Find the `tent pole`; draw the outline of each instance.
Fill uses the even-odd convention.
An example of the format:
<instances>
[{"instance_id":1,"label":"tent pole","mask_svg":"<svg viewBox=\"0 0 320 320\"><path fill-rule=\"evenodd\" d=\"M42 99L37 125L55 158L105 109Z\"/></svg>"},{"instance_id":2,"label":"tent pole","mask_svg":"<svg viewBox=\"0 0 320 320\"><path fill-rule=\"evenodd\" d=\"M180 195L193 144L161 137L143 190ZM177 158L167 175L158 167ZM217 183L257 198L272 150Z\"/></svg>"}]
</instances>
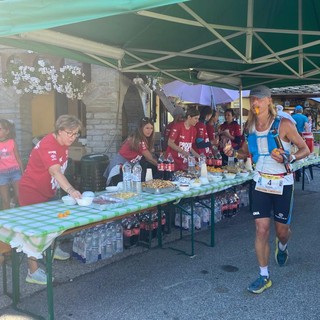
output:
<instances>
[{"instance_id":1,"label":"tent pole","mask_svg":"<svg viewBox=\"0 0 320 320\"><path fill-rule=\"evenodd\" d=\"M239 106L240 114L239 116L241 131L243 128L242 124L243 125L242 121L243 123L242 119L243 121L242 111L243 107L242 92L242 85L240 85L239 88Z\"/></svg>"}]
</instances>

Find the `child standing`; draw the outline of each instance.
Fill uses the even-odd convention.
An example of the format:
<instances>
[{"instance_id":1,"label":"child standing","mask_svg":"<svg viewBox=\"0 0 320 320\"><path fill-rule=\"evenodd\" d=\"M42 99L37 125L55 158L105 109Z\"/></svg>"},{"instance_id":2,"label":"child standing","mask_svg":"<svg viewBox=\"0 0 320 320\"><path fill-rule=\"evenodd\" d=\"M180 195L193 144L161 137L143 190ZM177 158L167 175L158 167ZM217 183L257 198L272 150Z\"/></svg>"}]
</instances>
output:
<instances>
[{"instance_id":1,"label":"child standing","mask_svg":"<svg viewBox=\"0 0 320 320\"><path fill-rule=\"evenodd\" d=\"M5 119L0 119L0 195L2 203L2 209L6 209L10 208L10 185L12 185L14 191L15 203L18 203L18 185L23 169L22 163L15 140L15 134L14 125L9 121Z\"/></svg>"}]
</instances>

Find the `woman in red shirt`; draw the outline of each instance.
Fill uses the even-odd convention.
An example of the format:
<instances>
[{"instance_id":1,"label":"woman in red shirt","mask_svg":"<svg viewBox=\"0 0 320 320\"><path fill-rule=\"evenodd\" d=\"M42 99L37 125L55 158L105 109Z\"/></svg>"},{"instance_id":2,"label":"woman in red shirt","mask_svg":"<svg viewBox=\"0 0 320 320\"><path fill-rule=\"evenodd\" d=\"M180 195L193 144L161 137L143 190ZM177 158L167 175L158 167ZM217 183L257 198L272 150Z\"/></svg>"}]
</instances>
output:
<instances>
[{"instance_id":1,"label":"woman in red shirt","mask_svg":"<svg viewBox=\"0 0 320 320\"><path fill-rule=\"evenodd\" d=\"M202 154L206 156L207 157L211 151L212 146L207 130L207 123L210 118L211 118L213 109L209 106L203 106L200 112L200 116L199 121L196 125L195 127L197 131L196 139L194 147L194 149L197 153L201 155Z\"/></svg>"},{"instance_id":2,"label":"woman in red shirt","mask_svg":"<svg viewBox=\"0 0 320 320\"><path fill-rule=\"evenodd\" d=\"M223 165L227 165L228 161L228 157L223 151L227 144L231 142L231 146L234 150L238 150L241 146L243 141L243 137L241 133L241 128L239 124L233 119L235 119L235 115L234 110L230 108L225 110L225 121L219 128L220 145L219 150L222 156L223 164Z\"/></svg>"},{"instance_id":3,"label":"woman in red shirt","mask_svg":"<svg viewBox=\"0 0 320 320\"><path fill-rule=\"evenodd\" d=\"M188 167L188 157L190 153L199 158L199 154L194 150L192 146L195 142L197 132L196 131L195 126L199 120L199 112L196 108L192 107L187 110L186 115L186 120L183 122L178 122L172 127L168 141L168 146L166 152L167 156L170 152L174 160L175 166L175 170L186 170Z\"/></svg>"},{"instance_id":4,"label":"woman in red shirt","mask_svg":"<svg viewBox=\"0 0 320 320\"><path fill-rule=\"evenodd\" d=\"M139 161L142 168L142 181L146 180L145 179L145 175L146 169L150 164L152 169L155 169L157 165L157 160L153 156L151 152L153 150L154 142L154 123L149 117L145 117L140 120L138 127L133 134L130 135L123 143L117 155L111 160L109 165L104 173L104 176L107 180L107 185L111 184L114 185L123 180L122 172L121 168L124 163L128 161L133 165Z\"/></svg>"}]
</instances>

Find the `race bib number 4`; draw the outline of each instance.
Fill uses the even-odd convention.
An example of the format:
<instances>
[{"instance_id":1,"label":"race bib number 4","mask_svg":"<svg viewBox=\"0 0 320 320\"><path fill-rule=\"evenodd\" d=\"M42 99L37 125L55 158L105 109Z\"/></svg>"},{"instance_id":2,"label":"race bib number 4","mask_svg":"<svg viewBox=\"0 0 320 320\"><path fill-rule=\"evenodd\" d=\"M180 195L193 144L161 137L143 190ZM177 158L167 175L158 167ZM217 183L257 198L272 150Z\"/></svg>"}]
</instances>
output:
<instances>
[{"instance_id":1,"label":"race bib number 4","mask_svg":"<svg viewBox=\"0 0 320 320\"><path fill-rule=\"evenodd\" d=\"M282 176L271 175L265 174L260 173L259 176L258 180L256 184L255 190L262 192L274 194L281 195L283 194L283 190L284 180Z\"/></svg>"}]
</instances>

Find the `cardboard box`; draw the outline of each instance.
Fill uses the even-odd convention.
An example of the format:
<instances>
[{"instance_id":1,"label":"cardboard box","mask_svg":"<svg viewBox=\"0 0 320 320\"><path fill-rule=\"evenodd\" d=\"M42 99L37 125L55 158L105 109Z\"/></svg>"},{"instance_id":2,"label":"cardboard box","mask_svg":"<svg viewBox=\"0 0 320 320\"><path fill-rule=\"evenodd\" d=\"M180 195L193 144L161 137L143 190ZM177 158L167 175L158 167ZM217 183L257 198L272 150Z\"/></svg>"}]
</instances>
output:
<instances>
[{"instance_id":1,"label":"cardboard box","mask_svg":"<svg viewBox=\"0 0 320 320\"><path fill-rule=\"evenodd\" d=\"M69 158L73 159L71 160L80 161L82 157L82 156L86 155L86 151L85 147L81 146L70 146L69 149Z\"/></svg>"}]
</instances>

